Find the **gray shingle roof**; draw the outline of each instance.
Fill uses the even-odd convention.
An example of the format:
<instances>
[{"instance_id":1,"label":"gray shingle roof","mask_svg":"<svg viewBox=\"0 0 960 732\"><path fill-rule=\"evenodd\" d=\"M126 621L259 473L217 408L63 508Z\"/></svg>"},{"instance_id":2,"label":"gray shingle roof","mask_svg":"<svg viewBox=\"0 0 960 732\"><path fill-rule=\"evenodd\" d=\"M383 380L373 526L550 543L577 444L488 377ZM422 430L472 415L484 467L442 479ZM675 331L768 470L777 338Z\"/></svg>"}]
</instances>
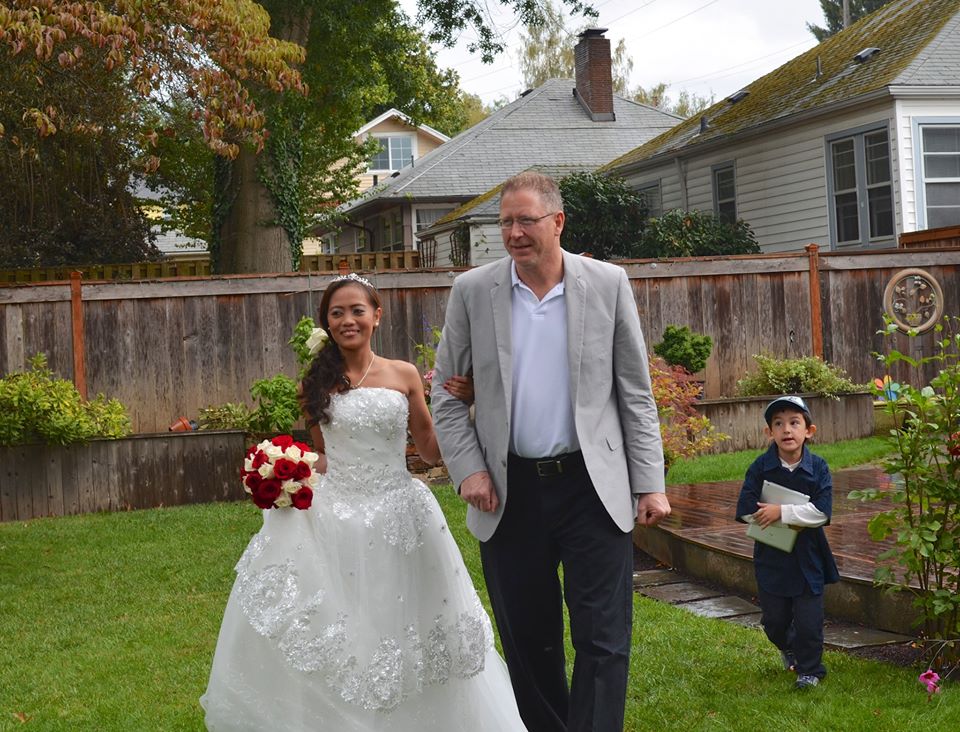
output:
<instances>
[{"instance_id":1,"label":"gray shingle roof","mask_svg":"<svg viewBox=\"0 0 960 732\"><path fill-rule=\"evenodd\" d=\"M724 100L603 167L606 172L621 172L635 165L679 151L724 140L736 134L757 131L769 124L881 92L889 87L903 85L955 86L960 83L960 25L957 15L960 10L960 0L895 0L747 86L748 96L734 104ZM863 63L853 62L854 55L869 47L878 47L881 51ZM699 127L701 117L707 117L710 126L702 132Z\"/></svg>"},{"instance_id":2,"label":"gray shingle roof","mask_svg":"<svg viewBox=\"0 0 960 732\"><path fill-rule=\"evenodd\" d=\"M614 96L615 122L593 122L573 95L574 80L553 79L526 94L421 158L371 193L346 205L344 209L350 213L382 200L468 200L493 188L512 175L533 166L573 166L580 169L590 169L619 156L674 126L681 118L645 105Z\"/></svg>"}]
</instances>

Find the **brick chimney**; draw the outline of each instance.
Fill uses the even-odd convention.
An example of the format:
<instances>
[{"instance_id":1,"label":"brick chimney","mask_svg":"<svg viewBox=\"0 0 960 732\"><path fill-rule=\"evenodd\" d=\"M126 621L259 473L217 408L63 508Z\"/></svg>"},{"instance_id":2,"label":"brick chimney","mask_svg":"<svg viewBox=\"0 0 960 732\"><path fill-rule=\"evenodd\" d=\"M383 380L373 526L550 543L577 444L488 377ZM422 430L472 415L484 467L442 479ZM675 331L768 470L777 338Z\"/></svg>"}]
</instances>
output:
<instances>
[{"instance_id":1,"label":"brick chimney","mask_svg":"<svg viewBox=\"0 0 960 732\"><path fill-rule=\"evenodd\" d=\"M614 121L612 69L610 41L604 35L607 29L603 28L586 29L579 36L579 40L575 48L575 84L574 95L594 121Z\"/></svg>"}]
</instances>

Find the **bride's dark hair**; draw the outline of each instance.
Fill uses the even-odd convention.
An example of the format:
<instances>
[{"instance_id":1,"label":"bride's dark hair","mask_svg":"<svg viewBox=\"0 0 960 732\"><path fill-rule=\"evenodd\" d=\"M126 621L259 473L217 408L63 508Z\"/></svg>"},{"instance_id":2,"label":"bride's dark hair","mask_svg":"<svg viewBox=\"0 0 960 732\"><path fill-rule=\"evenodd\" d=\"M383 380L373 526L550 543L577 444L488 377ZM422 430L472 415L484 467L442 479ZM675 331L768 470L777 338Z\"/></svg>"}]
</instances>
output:
<instances>
[{"instance_id":1,"label":"bride's dark hair","mask_svg":"<svg viewBox=\"0 0 960 732\"><path fill-rule=\"evenodd\" d=\"M345 391L351 386L346 376L343 356L330 331L327 316L331 299L334 293L347 286L359 287L366 293L368 301L376 309L381 307L381 301L377 292L367 281L354 276L335 279L324 291L319 307L320 326L326 331L328 338L326 345L315 356L302 380L301 407L306 414L308 426L328 424L330 420L329 409L332 393Z\"/></svg>"}]
</instances>

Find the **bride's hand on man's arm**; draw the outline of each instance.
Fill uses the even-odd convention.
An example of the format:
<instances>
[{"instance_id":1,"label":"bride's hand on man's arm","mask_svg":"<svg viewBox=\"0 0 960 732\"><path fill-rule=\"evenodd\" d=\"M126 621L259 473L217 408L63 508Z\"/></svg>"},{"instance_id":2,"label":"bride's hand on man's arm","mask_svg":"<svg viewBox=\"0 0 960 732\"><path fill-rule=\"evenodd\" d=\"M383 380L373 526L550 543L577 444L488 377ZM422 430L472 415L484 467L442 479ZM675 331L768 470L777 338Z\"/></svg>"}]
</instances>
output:
<instances>
[{"instance_id":1,"label":"bride's hand on man's arm","mask_svg":"<svg viewBox=\"0 0 960 732\"><path fill-rule=\"evenodd\" d=\"M455 375L450 377L444 382L443 387L453 396L469 405L473 404L475 395L474 390L474 384L471 376L463 376Z\"/></svg>"}]
</instances>

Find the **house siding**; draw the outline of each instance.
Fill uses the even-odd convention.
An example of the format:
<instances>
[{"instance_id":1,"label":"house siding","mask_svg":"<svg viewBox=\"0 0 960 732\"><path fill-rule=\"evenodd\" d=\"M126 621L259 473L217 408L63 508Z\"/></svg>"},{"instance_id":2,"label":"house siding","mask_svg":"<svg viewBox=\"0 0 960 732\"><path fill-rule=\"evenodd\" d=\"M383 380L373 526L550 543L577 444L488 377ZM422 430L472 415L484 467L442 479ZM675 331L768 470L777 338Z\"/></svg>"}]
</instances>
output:
<instances>
[{"instance_id":1,"label":"house siding","mask_svg":"<svg viewBox=\"0 0 960 732\"><path fill-rule=\"evenodd\" d=\"M921 225L918 209L917 180L921 172L921 167L916 159L916 151L917 141L914 135L914 120L919 117L926 121L940 117L955 121L960 115L960 99L937 99L909 98L898 100L895 106L895 115L897 134L897 145L896 154L901 162L900 182L902 203L902 232L912 232L927 227Z\"/></svg>"},{"instance_id":2,"label":"house siding","mask_svg":"<svg viewBox=\"0 0 960 732\"><path fill-rule=\"evenodd\" d=\"M763 251L773 253L799 250L809 243L816 243L827 249L830 245L825 138L829 135L868 125L889 124L891 144L891 172L894 190L895 228L901 230L900 197L899 135L893 103L886 101L853 112L837 114L711 151L685 160L688 209L713 211L712 166L732 162L735 169L737 216L750 224ZM626 182L637 189L660 178L664 210L681 207L683 197L675 163L671 162L630 174Z\"/></svg>"}]
</instances>

